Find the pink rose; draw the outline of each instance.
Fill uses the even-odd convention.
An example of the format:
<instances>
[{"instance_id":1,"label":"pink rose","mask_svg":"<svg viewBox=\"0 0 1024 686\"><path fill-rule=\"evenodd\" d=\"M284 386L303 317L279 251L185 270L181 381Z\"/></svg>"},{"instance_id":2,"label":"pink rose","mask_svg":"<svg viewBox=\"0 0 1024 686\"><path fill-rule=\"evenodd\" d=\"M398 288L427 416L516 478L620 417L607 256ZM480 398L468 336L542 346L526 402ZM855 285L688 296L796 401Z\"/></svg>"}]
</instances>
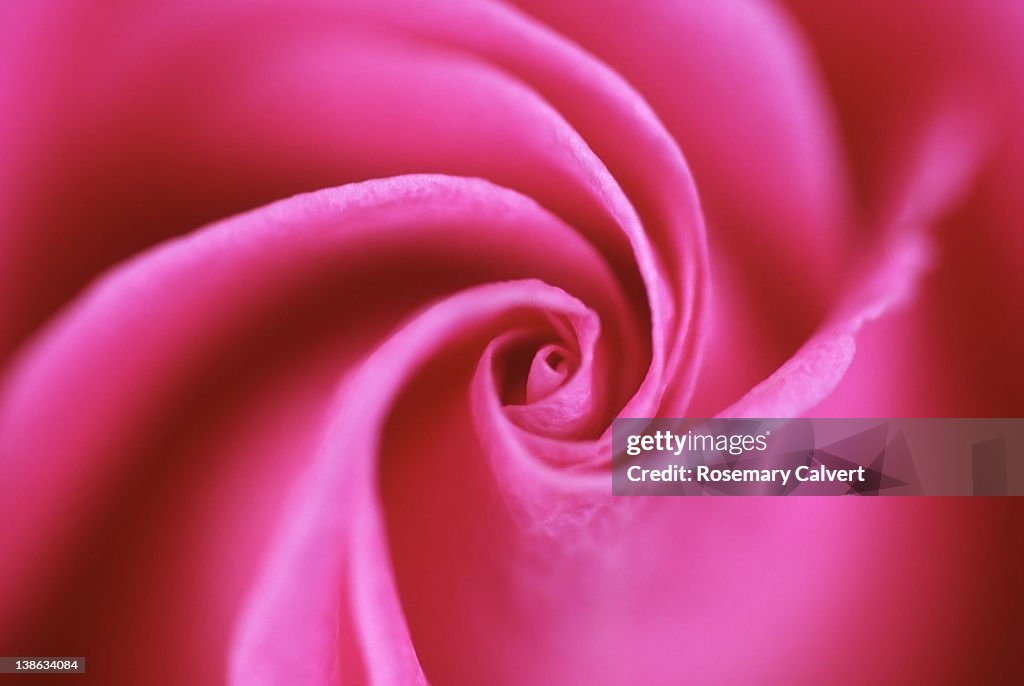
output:
<instances>
[{"instance_id":1,"label":"pink rose","mask_svg":"<svg viewBox=\"0 0 1024 686\"><path fill-rule=\"evenodd\" d=\"M625 2L414 0L189 1L185 2L6 3L0 11L0 582L0 655L84 655L98 683L377 684L674 684L1019 683L1024 595L1014 563L1024 535L1021 504L985 499L611 498L609 425L614 416L1021 416L1024 405L1024 129L1024 6L1014 0L971 2Z\"/></svg>"}]
</instances>

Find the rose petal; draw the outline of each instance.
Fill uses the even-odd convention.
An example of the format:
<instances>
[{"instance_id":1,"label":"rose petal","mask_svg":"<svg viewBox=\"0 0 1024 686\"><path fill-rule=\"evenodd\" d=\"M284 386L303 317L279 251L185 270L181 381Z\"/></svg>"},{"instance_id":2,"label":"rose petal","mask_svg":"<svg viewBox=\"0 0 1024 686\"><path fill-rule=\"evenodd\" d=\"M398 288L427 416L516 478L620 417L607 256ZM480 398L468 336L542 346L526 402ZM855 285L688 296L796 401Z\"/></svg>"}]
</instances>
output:
<instances>
[{"instance_id":1,"label":"rose petal","mask_svg":"<svg viewBox=\"0 0 1024 686\"><path fill-rule=\"evenodd\" d=\"M105 277L23 355L0 395L0 504L6 540L22 552L0 560L4 584L0 591L7 631L17 631L41 596L61 584L87 605L97 594L76 594L78 579L51 578L55 570L81 568L105 535L106 502L124 506L128 475L154 471L194 429L205 412L214 412L222 398L206 386L221 378L208 369L237 368L257 376L241 387L275 382L274 370L288 365L305 345L320 361L315 372L339 374L410 309L451 289L491 279L542 276L587 298L607 323L617 322L600 344L612 352L630 336L626 306L606 265L589 244L531 200L479 180L414 176L376 181L294 198L205 229L146 254ZM241 518L263 518L268 512L249 513L242 507L221 512L228 530ZM131 560L112 560L102 576L116 586ZM91 636L96 649L113 644L123 625ZM159 625L176 631L175 611L165 608L152 616ZM419 289L411 290L393 279L397 269L404 278L423 273ZM152 506L173 512L184 505L168 494ZM249 499L259 500L267 482L253 478ZM286 473L302 462L300 453L275 468ZM311 301L302 317L294 305L305 297ZM159 552L144 547L133 554L146 558ZM45 486L47 499L31 497ZM162 436L175 435L164 451ZM190 478L203 480L203 469ZM215 526L212 520L192 525Z\"/></svg>"}]
</instances>

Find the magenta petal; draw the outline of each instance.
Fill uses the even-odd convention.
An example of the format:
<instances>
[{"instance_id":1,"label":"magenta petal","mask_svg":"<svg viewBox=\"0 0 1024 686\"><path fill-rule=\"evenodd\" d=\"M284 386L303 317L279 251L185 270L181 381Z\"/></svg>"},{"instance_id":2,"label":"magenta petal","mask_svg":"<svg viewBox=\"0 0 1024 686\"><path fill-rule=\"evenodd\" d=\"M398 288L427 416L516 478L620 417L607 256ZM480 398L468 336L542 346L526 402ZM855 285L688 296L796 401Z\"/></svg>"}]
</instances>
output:
<instances>
[{"instance_id":1,"label":"magenta petal","mask_svg":"<svg viewBox=\"0 0 1024 686\"><path fill-rule=\"evenodd\" d=\"M843 378L854 357L857 336L863 326L913 299L926 270L935 263L934 224L948 208L962 196L989 148L987 133L976 118L964 114L961 106L956 105L940 111L921 130L917 141L911 145L901 176L894 178L891 209L884 215L886 223L880 243L859 268L851 271L847 292L837 303L830 319L815 336L778 370L724 412L721 416L784 417L805 414L828 397ZM866 387L864 397L856 402L846 401L847 413L869 412L874 391ZM877 372L865 369L872 378L869 385L878 383Z\"/></svg>"},{"instance_id":2,"label":"magenta petal","mask_svg":"<svg viewBox=\"0 0 1024 686\"><path fill-rule=\"evenodd\" d=\"M146 459L161 452L147 441L165 414L175 415L183 388L203 388L204 362L242 356L269 376L291 348L267 349L265 339L245 337L262 317L283 318L286 333L335 345L323 371L338 375L368 351L366 347L416 307L447 292L487 280L539 276L584 297L614 331L601 342L609 351L631 349L629 315L606 264L590 245L559 220L524 197L479 180L424 176L379 180L294 198L207 228L144 254L103 278L27 349L4 385L0 403L0 507L8 541L18 542L22 554L0 560L4 581L0 596L5 616L15 617L46 590L38 570L59 568L75 552L66 541L102 535L100 501L118 495L123 475L146 467ZM445 245L444 275L418 290L388 288L394 273L437 275L439 245ZM307 300L314 320L331 325L310 330L299 328L295 300ZM44 484L53 498L26 497ZM362 302L367 288L376 294L369 312ZM170 426L177 434L188 435L191 425ZM192 402L202 403L203 391Z\"/></svg>"},{"instance_id":3,"label":"magenta petal","mask_svg":"<svg viewBox=\"0 0 1024 686\"><path fill-rule=\"evenodd\" d=\"M318 683L339 673L335 623L348 621L339 608L351 606L353 629L369 679L375 683L417 683L424 680L398 602L374 481L385 422L404 388L428 361L455 346L469 345L479 347L514 320L543 327L547 312L577 316L585 311L579 303L559 291L535 282L486 286L448 298L415 318L378 348L341 389L335 410L336 422L325 438L323 448L292 497L282 519L282 529L240 624L231 673L238 683L266 682ZM420 459L437 461L427 444ZM476 484L464 483L463 488L474 489Z\"/></svg>"}]
</instances>

